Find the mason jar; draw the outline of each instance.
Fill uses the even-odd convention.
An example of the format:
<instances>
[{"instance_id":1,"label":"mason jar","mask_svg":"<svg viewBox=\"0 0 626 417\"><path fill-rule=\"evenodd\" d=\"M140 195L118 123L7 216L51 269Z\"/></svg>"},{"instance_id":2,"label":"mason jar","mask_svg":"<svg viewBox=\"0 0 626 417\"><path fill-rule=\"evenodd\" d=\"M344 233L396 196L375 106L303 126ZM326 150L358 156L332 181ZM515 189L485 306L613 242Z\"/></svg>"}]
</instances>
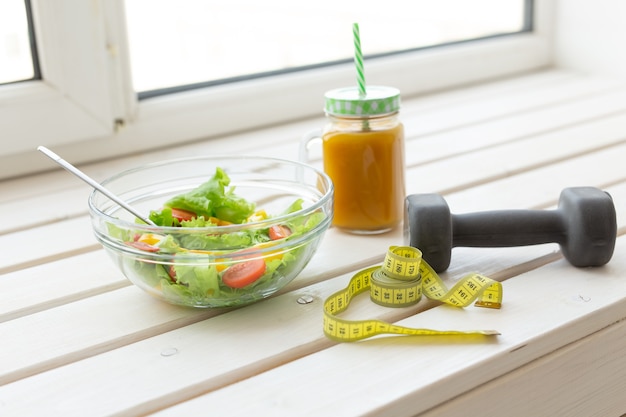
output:
<instances>
[{"instance_id":1,"label":"mason jar","mask_svg":"<svg viewBox=\"0 0 626 417\"><path fill-rule=\"evenodd\" d=\"M381 86L367 86L366 95L361 95L356 87L335 89L325 93L325 113L328 121L325 127L305 135L302 142L304 153L313 139L322 139L323 169L332 180L335 188L333 226L349 232L364 234L383 233L396 227L403 220L405 182L404 128L398 117L400 105L400 91L394 88Z\"/></svg>"}]
</instances>

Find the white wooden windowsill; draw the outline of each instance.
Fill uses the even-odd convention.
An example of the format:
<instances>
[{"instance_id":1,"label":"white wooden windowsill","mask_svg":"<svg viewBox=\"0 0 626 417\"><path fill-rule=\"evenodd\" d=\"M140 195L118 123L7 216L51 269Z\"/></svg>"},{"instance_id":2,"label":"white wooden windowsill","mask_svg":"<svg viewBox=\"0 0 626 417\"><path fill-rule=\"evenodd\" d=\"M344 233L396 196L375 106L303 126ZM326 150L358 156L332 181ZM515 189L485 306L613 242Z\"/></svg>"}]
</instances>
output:
<instances>
[{"instance_id":1,"label":"white wooden windowsill","mask_svg":"<svg viewBox=\"0 0 626 417\"><path fill-rule=\"evenodd\" d=\"M346 416L369 415L401 416L472 415L619 416L626 413L626 336L626 168L626 83L565 71L546 71L404 101L401 116L407 132L407 193L442 192L454 213L507 208L553 209L563 187L587 185L603 188L612 195L617 209L618 237L612 262L601 268L574 268L563 260L556 244L497 249L454 248L450 269L441 276L450 282L473 270L503 281L504 303L502 310L455 309L424 300L412 309L384 309L360 298L349 317L384 318L407 326L456 329L495 328L503 334L493 339L383 337L352 344L336 344L322 335L322 300L347 284L354 271L381 262L387 247L403 243L401 230L373 237L347 235L330 228L313 260L286 290L268 300L234 311L191 310L168 305L153 299L126 281L94 239L86 210L89 188L62 170L0 182L0 336L0 415L47 415L72 416L139 415L180 416L197 415ZM299 135L324 123L320 118L80 167L97 180L142 163L180 156L237 152L297 159ZM315 300L303 306L295 301L305 293ZM171 347L179 354L167 358L159 353Z\"/></svg>"}]
</instances>

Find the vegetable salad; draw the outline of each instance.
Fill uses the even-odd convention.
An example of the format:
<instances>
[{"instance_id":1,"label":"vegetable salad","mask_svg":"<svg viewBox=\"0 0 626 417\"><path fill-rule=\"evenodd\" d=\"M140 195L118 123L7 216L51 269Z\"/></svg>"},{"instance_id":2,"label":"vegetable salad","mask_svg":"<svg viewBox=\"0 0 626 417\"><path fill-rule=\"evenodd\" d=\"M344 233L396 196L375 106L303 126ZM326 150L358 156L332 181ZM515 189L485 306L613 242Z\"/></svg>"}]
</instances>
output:
<instances>
[{"instance_id":1,"label":"vegetable salad","mask_svg":"<svg viewBox=\"0 0 626 417\"><path fill-rule=\"evenodd\" d=\"M131 230L110 230L129 247L145 256L132 256L123 266L126 274L139 279L146 290L162 294L168 301L178 304L201 306L225 306L245 304L264 297L282 286L280 280L288 279L303 268L317 245L309 241L294 248L287 243L295 240L313 229L325 219L326 215L320 211L293 217L283 223L264 222L258 227L254 223L273 219L264 209L258 209L255 204L237 195L226 172L218 167L213 177L193 190L176 196L166 201L160 209L151 211L149 217L157 226L169 227L168 233L138 233ZM297 199L274 218L302 210L303 199ZM212 227L211 233L185 233L193 228ZM252 227L228 228L229 225L247 225ZM159 255L166 255L167 262ZM170 231L178 229L180 233Z\"/></svg>"}]
</instances>

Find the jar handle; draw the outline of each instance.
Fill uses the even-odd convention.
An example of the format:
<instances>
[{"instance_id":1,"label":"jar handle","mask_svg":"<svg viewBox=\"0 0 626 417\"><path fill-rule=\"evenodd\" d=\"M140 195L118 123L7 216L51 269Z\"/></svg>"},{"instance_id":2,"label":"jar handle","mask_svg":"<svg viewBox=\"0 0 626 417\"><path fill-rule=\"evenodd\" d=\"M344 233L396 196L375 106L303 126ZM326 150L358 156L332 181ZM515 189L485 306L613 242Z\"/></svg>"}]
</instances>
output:
<instances>
[{"instance_id":1,"label":"jar handle","mask_svg":"<svg viewBox=\"0 0 626 417\"><path fill-rule=\"evenodd\" d=\"M310 131L304 134L301 139L300 143L300 147L299 156L300 162L308 163L309 159L309 152L311 144L315 141L322 142L322 129L318 128Z\"/></svg>"}]
</instances>

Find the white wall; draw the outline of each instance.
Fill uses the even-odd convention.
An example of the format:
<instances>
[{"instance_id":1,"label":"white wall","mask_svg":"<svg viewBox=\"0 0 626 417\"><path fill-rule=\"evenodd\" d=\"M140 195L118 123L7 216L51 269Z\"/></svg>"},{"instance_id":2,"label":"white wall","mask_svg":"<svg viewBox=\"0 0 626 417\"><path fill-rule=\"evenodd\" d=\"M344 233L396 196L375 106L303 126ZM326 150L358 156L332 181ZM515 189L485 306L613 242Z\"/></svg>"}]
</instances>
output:
<instances>
[{"instance_id":1,"label":"white wall","mask_svg":"<svg viewBox=\"0 0 626 417\"><path fill-rule=\"evenodd\" d=\"M554 25L555 43L555 64L560 67L580 70L586 72L615 77L626 78L626 0L557 0ZM535 0L541 2L546 0Z\"/></svg>"}]
</instances>

